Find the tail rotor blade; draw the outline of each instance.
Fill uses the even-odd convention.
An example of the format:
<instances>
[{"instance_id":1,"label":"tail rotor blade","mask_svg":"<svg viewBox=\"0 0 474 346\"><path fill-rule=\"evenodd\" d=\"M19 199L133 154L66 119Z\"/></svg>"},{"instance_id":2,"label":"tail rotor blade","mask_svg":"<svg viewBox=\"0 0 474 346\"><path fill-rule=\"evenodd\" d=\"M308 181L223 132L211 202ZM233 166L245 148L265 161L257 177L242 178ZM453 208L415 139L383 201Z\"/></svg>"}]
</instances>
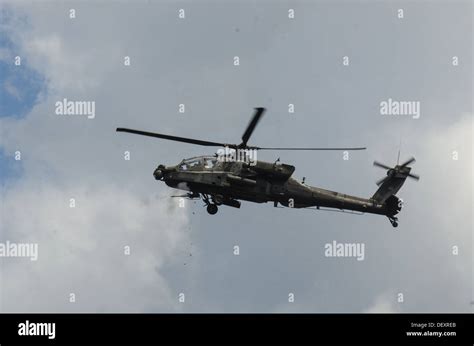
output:
<instances>
[{"instance_id":1,"label":"tail rotor blade","mask_svg":"<svg viewBox=\"0 0 474 346\"><path fill-rule=\"evenodd\" d=\"M416 161L414 157L409 158L408 160L399 166L404 167Z\"/></svg>"},{"instance_id":2,"label":"tail rotor blade","mask_svg":"<svg viewBox=\"0 0 474 346\"><path fill-rule=\"evenodd\" d=\"M417 181L420 179L420 176L416 174L410 173L407 175Z\"/></svg>"}]
</instances>

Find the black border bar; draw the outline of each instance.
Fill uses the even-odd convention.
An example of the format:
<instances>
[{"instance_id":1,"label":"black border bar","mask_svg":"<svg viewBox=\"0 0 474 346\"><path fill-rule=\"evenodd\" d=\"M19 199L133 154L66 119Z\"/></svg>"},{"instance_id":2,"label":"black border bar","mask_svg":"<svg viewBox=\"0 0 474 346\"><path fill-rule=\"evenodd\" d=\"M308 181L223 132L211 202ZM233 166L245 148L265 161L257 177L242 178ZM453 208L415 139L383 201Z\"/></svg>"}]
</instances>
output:
<instances>
[{"instance_id":1,"label":"black border bar","mask_svg":"<svg viewBox=\"0 0 474 346\"><path fill-rule=\"evenodd\" d=\"M196 314L178 313L176 314L0 314L0 345L19 344L142 344L150 343L157 344L219 344L240 343L277 344L379 344L474 345L474 318L472 314ZM55 339L50 339L46 336L18 336L19 324L27 321L37 323L55 323ZM429 332L424 335L408 336L406 332ZM440 336L434 336L433 332L444 334Z\"/></svg>"}]
</instances>

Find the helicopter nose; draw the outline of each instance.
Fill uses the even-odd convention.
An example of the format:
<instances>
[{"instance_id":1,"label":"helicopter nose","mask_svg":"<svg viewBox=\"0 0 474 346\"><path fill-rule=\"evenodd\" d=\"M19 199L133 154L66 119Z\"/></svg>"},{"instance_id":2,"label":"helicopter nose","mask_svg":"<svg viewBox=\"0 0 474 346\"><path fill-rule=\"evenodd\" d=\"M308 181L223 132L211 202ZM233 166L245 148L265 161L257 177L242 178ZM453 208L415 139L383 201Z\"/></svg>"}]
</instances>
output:
<instances>
[{"instance_id":1,"label":"helicopter nose","mask_svg":"<svg viewBox=\"0 0 474 346\"><path fill-rule=\"evenodd\" d=\"M165 170L165 166L163 165L159 165L155 170L153 174L156 180L161 180L164 176Z\"/></svg>"}]
</instances>

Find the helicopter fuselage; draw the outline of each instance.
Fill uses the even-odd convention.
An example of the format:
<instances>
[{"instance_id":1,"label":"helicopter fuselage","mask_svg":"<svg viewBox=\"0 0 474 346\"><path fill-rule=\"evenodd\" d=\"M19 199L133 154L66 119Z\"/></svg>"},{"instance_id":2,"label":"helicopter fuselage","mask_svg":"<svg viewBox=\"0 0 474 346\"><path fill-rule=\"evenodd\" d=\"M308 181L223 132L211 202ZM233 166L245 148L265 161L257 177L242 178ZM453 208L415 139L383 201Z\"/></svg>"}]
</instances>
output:
<instances>
[{"instance_id":1,"label":"helicopter fuselage","mask_svg":"<svg viewBox=\"0 0 474 346\"><path fill-rule=\"evenodd\" d=\"M379 203L372 199L358 197L306 185L291 177L295 167L290 165L258 161L253 165L243 162L220 162L214 157L205 156L184 160L178 165L168 167L161 165L155 170L154 175L157 180L162 180L170 187L187 191L190 198L198 198L202 195L208 196L209 201L218 205L222 204L240 208L239 199L258 203L274 202L275 206L279 204L287 207L296 208L322 207L385 215L394 215L399 211L388 207L387 203Z\"/></svg>"}]
</instances>

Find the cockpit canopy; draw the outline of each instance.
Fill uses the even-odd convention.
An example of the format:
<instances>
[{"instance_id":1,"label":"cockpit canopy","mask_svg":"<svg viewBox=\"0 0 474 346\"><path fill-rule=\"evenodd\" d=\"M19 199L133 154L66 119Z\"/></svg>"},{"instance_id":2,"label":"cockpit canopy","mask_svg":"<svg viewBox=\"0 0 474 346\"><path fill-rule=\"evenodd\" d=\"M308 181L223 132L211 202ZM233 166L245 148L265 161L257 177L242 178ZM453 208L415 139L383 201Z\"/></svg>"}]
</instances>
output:
<instances>
[{"instance_id":1,"label":"cockpit canopy","mask_svg":"<svg viewBox=\"0 0 474 346\"><path fill-rule=\"evenodd\" d=\"M178 167L179 171L198 170L212 170L218 163L218 161L216 157L212 156L198 156L200 157L195 157L187 159L182 160L178 165Z\"/></svg>"}]
</instances>

